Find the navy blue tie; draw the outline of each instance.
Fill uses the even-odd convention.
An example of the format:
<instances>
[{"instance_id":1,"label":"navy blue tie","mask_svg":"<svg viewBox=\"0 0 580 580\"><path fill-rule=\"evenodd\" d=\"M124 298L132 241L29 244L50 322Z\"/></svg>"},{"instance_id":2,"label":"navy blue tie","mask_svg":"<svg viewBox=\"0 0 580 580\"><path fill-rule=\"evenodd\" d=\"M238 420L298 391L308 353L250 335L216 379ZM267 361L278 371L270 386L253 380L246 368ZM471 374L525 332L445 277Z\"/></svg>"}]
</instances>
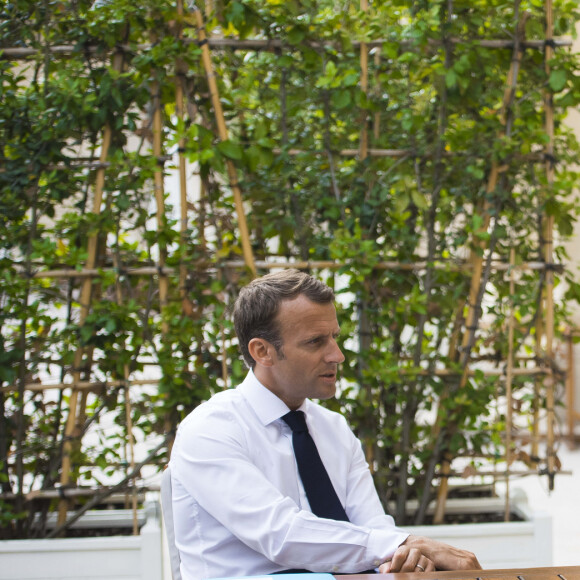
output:
<instances>
[{"instance_id":1,"label":"navy blue tie","mask_svg":"<svg viewBox=\"0 0 580 580\"><path fill-rule=\"evenodd\" d=\"M299 472L312 512L319 517L345 521L349 521L345 511L338 497L307 427L304 413L300 411L291 411L282 417L292 430L292 441Z\"/></svg>"}]
</instances>

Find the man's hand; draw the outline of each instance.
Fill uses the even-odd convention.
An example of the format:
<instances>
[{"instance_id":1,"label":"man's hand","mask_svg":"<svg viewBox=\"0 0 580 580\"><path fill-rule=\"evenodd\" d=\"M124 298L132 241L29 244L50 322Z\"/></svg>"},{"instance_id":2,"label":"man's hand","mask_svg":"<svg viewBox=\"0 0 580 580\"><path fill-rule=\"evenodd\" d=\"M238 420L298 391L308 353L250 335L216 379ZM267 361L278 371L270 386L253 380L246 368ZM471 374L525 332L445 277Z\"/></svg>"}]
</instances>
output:
<instances>
[{"instance_id":1,"label":"man's hand","mask_svg":"<svg viewBox=\"0 0 580 580\"><path fill-rule=\"evenodd\" d=\"M403 543L394 553L392 559L382 564L379 568L379 573L384 574L393 572L418 572L431 571L435 570L435 566L432 560L423 555L419 549L411 547Z\"/></svg>"},{"instance_id":2,"label":"man's hand","mask_svg":"<svg viewBox=\"0 0 580 580\"><path fill-rule=\"evenodd\" d=\"M472 553L426 537L410 535L395 552L391 560L381 565L379 569L381 573L405 571L420 571L423 567L426 571L435 570L478 570L482 569L475 555Z\"/></svg>"}]
</instances>

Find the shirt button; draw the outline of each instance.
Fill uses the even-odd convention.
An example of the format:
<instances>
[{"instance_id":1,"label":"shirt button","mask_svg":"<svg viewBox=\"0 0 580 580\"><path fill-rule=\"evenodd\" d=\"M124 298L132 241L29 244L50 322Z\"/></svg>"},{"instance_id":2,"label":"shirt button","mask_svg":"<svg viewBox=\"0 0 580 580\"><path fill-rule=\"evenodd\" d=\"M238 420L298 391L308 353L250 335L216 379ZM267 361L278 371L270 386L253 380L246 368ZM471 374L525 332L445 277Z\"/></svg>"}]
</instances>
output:
<instances>
[{"instance_id":1,"label":"shirt button","mask_svg":"<svg viewBox=\"0 0 580 580\"><path fill-rule=\"evenodd\" d=\"M339 568L339 567L335 565L332 569L332 572L338 572Z\"/></svg>"},{"instance_id":2,"label":"shirt button","mask_svg":"<svg viewBox=\"0 0 580 580\"><path fill-rule=\"evenodd\" d=\"M380 560L375 560L374 562L374 566L376 567L380 566L381 562Z\"/></svg>"}]
</instances>

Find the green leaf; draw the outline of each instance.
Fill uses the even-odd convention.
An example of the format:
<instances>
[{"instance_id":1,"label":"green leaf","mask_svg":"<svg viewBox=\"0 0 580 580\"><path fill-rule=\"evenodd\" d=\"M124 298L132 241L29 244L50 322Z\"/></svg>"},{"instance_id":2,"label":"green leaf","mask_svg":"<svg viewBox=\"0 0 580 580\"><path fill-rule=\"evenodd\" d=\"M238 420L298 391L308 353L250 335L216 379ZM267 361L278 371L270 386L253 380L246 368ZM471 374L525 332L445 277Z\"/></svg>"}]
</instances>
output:
<instances>
[{"instance_id":1,"label":"green leaf","mask_svg":"<svg viewBox=\"0 0 580 580\"><path fill-rule=\"evenodd\" d=\"M409 204L410 200L408 193L401 193L395 197L394 204L395 202L395 209L397 213L402 214L407 208Z\"/></svg>"},{"instance_id":2,"label":"green leaf","mask_svg":"<svg viewBox=\"0 0 580 580\"><path fill-rule=\"evenodd\" d=\"M241 160L243 156L243 150L240 145L229 140L218 142L217 148L220 152L224 156L234 160Z\"/></svg>"},{"instance_id":3,"label":"green leaf","mask_svg":"<svg viewBox=\"0 0 580 580\"><path fill-rule=\"evenodd\" d=\"M427 209L429 206L428 202L423 194L416 190L412 190L411 193L411 197L413 201L414 204L420 209Z\"/></svg>"},{"instance_id":4,"label":"green leaf","mask_svg":"<svg viewBox=\"0 0 580 580\"><path fill-rule=\"evenodd\" d=\"M456 86L457 82L457 75L455 71L455 70L450 68L446 73L445 77L445 81L447 88L453 88Z\"/></svg>"},{"instance_id":5,"label":"green leaf","mask_svg":"<svg viewBox=\"0 0 580 580\"><path fill-rule=\"evenodd\" d=\"M360 76L358 72L354 71L350 72L347 72L344 77L342 81L342 85L346 87L349 87L357 85L360 79Z\"/></svg>"},{"instance_id":6,"label":"green leaf","mask_svg":"<svg viewBox=\"0 0 580 580\"><path fill-rule=\"evenodd\" d=\"M304 29L300 26L295 26L289 30L287 38L290 43L294 45L300 44L305 37L306 33Z\"/></svg>"},{"instance_id":7,"label":"green leaf","mask_svg":"<svg viewBox=\"0 0 580 580\"><path fill-rule=\"evenodd\" d=\"M551 72L549 79L549 85L551 89L555 92L559 92L566 86L567 78L566 72L563 70L555 70Z\"/></svg>"},{"instance_id":8,"label":"green leaf","mask_svg":"<svg viewBox=\"0 0 580 580\"><path fill-rule=\"evenodd\" d=\"M340 91L334 92L333 91L331 99L333 105L338 109L342 109L350 105L351 101L351 96L349 90L344 90Z\"/></svg>"}]
</instances>

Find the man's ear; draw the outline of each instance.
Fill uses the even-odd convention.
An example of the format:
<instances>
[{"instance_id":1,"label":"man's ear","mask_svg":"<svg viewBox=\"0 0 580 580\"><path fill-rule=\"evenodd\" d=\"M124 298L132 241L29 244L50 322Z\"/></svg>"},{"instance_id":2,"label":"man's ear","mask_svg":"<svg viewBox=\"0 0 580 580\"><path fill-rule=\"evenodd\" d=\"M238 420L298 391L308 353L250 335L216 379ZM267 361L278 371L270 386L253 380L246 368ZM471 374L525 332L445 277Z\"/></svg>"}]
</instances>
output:
<instances>
[{"instance_id":1,"label":"man's ear","mask_svg":"<svg viewBox=\"0 0 580 580\"><path fill-rule=\"evenodd\" d=\"M264 366L272 366L273 362L273 353L275 350L272 344L266 340L261 338L252 338L248 344L248 349L250 354L257 364Z\"/></svg>"}]
</instances>

